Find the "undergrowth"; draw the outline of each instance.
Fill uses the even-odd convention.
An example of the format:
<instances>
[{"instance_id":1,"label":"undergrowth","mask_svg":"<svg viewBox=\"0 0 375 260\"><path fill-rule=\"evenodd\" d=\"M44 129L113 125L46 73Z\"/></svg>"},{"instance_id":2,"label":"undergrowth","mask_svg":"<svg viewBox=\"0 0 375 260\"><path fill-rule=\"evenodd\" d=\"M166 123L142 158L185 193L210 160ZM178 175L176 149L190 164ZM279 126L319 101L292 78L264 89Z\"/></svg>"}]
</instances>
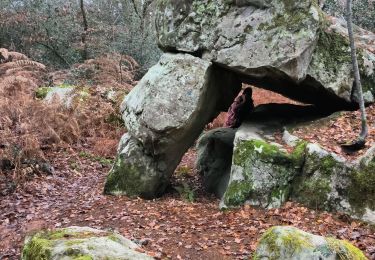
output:
<instances>
[{"instance_id":1,"label":"undergrowth","mask_svg":"<svg viewBox=\"0 0 375 260\"><path fill-rule=\"evenodd\" d=\"M124 131L119 111L119 106L123 98L135 84L135 76L138 66L136 62L130 57L117 54L109 54L73 66L71 70L58 71L49 73L43 64L29 60L25 55L0 48L0 170L15 183L21 183L36 172L41 167L33 167L30 173L30 164L47 163L49 151L54 150L75 147L85 143L91 145L94 152L98 156L107 157L115 154L117 142ZM75 86L74 90L69 95L76 96L83 91L88 92L84 99L76 99L68 106L64 105L64 100L60 100L56 97L48 102L37 96L37 90L42 87L48 90L64 84Z\"/></svg>"}]
</instances>

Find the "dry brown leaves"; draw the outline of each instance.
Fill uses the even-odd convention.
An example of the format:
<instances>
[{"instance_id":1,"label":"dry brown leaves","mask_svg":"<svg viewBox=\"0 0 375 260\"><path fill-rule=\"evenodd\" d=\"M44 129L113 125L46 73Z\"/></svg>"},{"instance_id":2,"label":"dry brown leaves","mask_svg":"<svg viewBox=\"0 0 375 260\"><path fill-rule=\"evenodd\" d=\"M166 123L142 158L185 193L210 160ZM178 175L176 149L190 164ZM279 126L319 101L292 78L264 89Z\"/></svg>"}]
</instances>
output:
<instances>
[{"instance_id":1,"label":"dry brown leaves","mask_svg":"<svg viewBox=\"0 0 375 260\"><path fill-rule=\"evenodd\" d=\"M297 204L287 203L282 209L260 210L248 206L229 212L218 211L219 201L201 191L197 191L198 197L194 203L185 202L176 192L172 192L159 199L151 201L123 197L103 196L102 190L109 167L89 158L82 158L74 150L49 154L56 168L56 175L52 177L40 177L29 182L12 194L2 197L0 201L0 255L5 259L18 259L25 234L33 230L43 228L65 227L75 225L115 229L123 235L141 244L146 252L160 259L246 259L254 252L258 240L269 227L276 225L291 225L318 235L332 236L350 241L366 252L369 257L375 256L375 232L370 227L352 220L342 215L334 215L305 208ZM185 159L182 166L192 165L195 157L192 151ZM174 180L191 182L195 172L188 172L186 179Z\"/></svg>"},{"instance_id":2,"label":"dry brown leaves","mask_svg":"<svg viewBox=\"0 0 375 260\"><path fill-rule=\"evenodd\" d=\"M330 120L320 121L316 124L311 126L298 129L294 132L295 135L310 142L317 143L329 151L334 152L349 159L355 159L359 156L365 153L368 148L375 144L375 105L372 105L366 108L369 130L369 135L367 139L366 149L361 150L355 153L348 154L342 150L340 144L356 140L359 134L361 125L360 115L360 111L347 112L343 112L337 115Z\"/></svg>"}]
</instances>

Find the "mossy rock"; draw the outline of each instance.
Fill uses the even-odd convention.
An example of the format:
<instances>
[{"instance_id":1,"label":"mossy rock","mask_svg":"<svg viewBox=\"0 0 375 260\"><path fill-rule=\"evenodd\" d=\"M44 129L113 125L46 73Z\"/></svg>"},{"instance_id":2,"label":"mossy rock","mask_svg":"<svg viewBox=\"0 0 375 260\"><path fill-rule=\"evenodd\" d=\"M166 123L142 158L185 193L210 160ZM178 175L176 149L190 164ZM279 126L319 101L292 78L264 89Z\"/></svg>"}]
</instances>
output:
<instances>
[{"instance_id":1,"label":"mossy rock","mask_svg":"<svg viewBox=\"0 0 375 260\"><path fill-rule=\"evenodd\" d=\"M246 203L256 206L267 208L279 207L288 199L290 190L290 182L302 167L306 143L302 142L297 145L292 153L288 153L275 144L271 144L263 140L255 139L250 140L242 140L238 141L234 149L232 166L230 182L222 200L221 207L233 207L240 206Z\"/></svg>"},{"instance_id":2,"label":"mossy rock","mask_svg":"<svg viewBox=\"0 0 375 260\"><path fill-rule=\"evenodd\" d=\"M104 189L104 194L115 195L125 195L129 197L141 197L147 199L158 197L162 194L169 182L167 178L166 178L159 172L153 159L155 159L142 154L144 149L141 143L136 139L127 134L125 134L120 142L118 151L119 153L112 168L108 174Z\"/></svg>"},{"instance_id":3,"label":"mossy rock","mask_svg":"<svg viewBox=\"0 0 375 260\"><path fill-rule=\"evenodd\" d=\"M275 260L288 260L311 259L315 259L326 260L331 259L344 260L365 260L367 259L361 250L357 248L347 241L333 238L326 238L321 236L317 236L303 231L293 227L285 226L283 227L277 226L271 228L264 233L259 242L253 259L256 260L264 259Z\"/></svg>"},{"instance_id":4,"label":"mossy rock","mask_svg":"<svg viewBox=\"0 0 375 260\"><path fill-rule=\"evenodd\" d=\"M123 260L140 260L153 259L153 258L145 254L140 253L135 250L139 247L137 245L118 234L111 232L94 229L86 227L71 227L67 228L52 230L44 230L26 238L24 247L22 253L22 260L50 260L55 259L78 260L114 259Z\"/></svg>"},{"instance_id":5,"label":"mossy rock","mask_svg":"<svg viewBox=\"0 0 375 260\"><path fill-rule=\"evenodd\" d=\"M354 162L348 161L333 153L327 152L316 144L308 144L306 151L304 166L300 174L296 175L292 183L291 199L311 208L336 212L343 212L355 218L363 220L370 223L375 223L375 174L375 158L365 163L361 163L361 158Z\"/></svg>"}]
</instances>

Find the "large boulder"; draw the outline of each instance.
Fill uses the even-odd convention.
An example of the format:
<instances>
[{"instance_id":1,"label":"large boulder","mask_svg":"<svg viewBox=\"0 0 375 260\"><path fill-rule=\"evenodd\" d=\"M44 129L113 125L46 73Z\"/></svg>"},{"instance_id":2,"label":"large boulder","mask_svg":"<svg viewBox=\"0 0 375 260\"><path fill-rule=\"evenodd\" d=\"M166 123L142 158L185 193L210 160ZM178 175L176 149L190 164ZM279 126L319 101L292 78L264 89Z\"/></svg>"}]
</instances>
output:
<instances>
[{"instance_id":1,"label":"large boulder","mask_svg":"<svg viewBox=\"0 0 375 260\"><path fill-rule=\"evenodd\" d=\"M200 59L188 54L164 54L157 65L151 68L145 76L126 98L122 106L123 117L129 133L123 139L120 145L119 155L114 166L109 175L104 191L109 194L122 194L130 196L140 196L146 198L153 198L162 194L169 183L169 178L176 168L186 150L193 144L208 123L222 111L227 109L241 88L241 83L232 72L223 70L215 66L210 62Z\"/></svg>"},{"instance_id":2,"label":"large boulder","mask_svg":"<svg viewBox=\"0 0 375 260\"><path fill-rule=\"evenodd\" d=\"M290 183L300 170L303 164L303 153L304 145L302 142L299 146L293 153L289 153L273 142L268 142L264 139L249 125L246 125L237 132L236 138L229 184L222 200L221 207L231 207L243 205L244 203L265 208L272 208L279 207L288 199L290 191ZM246 133L246 137L241 136Z\"/></svg>"},{"instance_id":3,"label":"large boulder","mask_svg":"<svg viewBox=\"0 0 375 260\"><path fill-rule=\"evenodd\" d=\"M347 241L333 238L319 236L308 233L293 227L285 226L283 227L277 226L271 228L265 232L259 242L253 259L256 260L266 259L283 260L317 259L322 260L345 259L362 260L366 260L367 258L362 251Z\"/></svg>"},{"instance_id":4,"label":"large boulder","mask_svg":"<svg viewBox=\"0 0 375 260\"><path fill-rule=\"evenodd\" d=\"M211 185L208 190L221 198L220 208L232 208L247 204L264 208L272 208L279 207L288 200L292 200L312 208L336 212L343 212L355 218L371 223L375 223L375 176L371 173L375 172L375 146L368 150L366 154L353 161L349 161L334 153L326 151L317 144L312 144L298 138L285 131L282 142L275 140L273 136L275 132L280 132L284 127L291 128L302 125L306 127L323 123L327 114L321 114L315 107L288 105L263 105L256 108L252 114L235 133L232 156L232 160L220 160L226 154L226 149L216 149L222 147L217 145L226 142L228 134L226 129L218 129L207 133L200 141L203 145L198 145L198 164ZM217 176L217 180L225 179L225 182L213 181L211 176ZM224 189L226 193L216 193ZM232 147L228 143L225 147Z\"/></svg>"},{"instance_id":5,"label":"large boulder","mask_svg":"<svg viewBox=\"0 0 375 260\"><path fill-rule=\"evenodd\" d=\"M344 26L326 16L314 0L268 0L264 1L254 0L160 0L158 1L156 24L159 46L168 53L163 55L158 64L151 68L145 76L126 98L122 106L123 117L129 133L120 145L120 153L106 183L105 192L109 194L122 194L147 198L153 198L162 194L169 183L169 179L185 152L193 143L207 124L221 111L226 111L240 90L241 83L248 83L277 92L306 103L314 104L324 110L331 111L355 106L357 98L353 87L354 79L352 75L350 49ZM262 172L272 172L269 164L276 160L284 163L276 171L285 173L281 180L277 177L267 185L260 179L248 179L255 182L260 195L257 204L272 206L280 204L286 194L284 184L274 184L278 182L289 183L300 166L298 160L280 149L269 162L263 161L252 170L262 169ZM357 41L359 46L358 55L366 102L373 102L375 91L375 56L365 37L358 37ZM270 199L264 200L262 195L270 191L276 192L280 198L276 202ZM263 158L262 154L252 153L246 164L250 164ZM209 184L212 172L206 171L206 188L210 189ZM227 182L228 173L219 176L221 185ZM236 147L245 148L237 141L234 156L237 156ZM252 140L254 150L259 148L259 144ZM232 169L232 183L237 178ZM274 151L274 144L266 148ZM240 179L250 175L242 174ZM220 189L215 191L220 197ZM360 33L371 35L368 31ZM218 170L226 167L218 166Z\"/></svg>"},{"instance_id":6,"label":"large boulder","mask_svg":"<svg viewBox=\"0 0 375 260\"><path fill-rule=\"evenodd\" d=\"M314 0L301 0L297 1L279 0L258 1L258 0L237 1L187 0L182 1L164 0L159 2L157 18L157 26L159 45L164 50L193 53L205 59L230 69L240 74L243 81L284 94L289 97L305 102L333 108L341 108L355 101L353 94L353 78L349 43L341 23L328 19ZM360 45L359 54L360 69L367 101L372 103L375 92L375 55L367 50L372 46Z\"/></svg>"},{"instance_id":7,"label":"large boulder","mask_svg":"<svg viewBox=\"0 0 375 260\"><path fill-rule=\"evenodd\" d=\"M312 208L317 208L323 210L343 212L355 218L371 223L375 223L375 177L373 173L375 172L375 146L367 151L366 155L359 158L355 162L348 161L334 153L326 151L316 144L308 144L305 149L304 164L302 170L294 180L292 184L292 190L291 199L301 203Z\"/></svg>"},{"instance_id":8,"label":"large boulder","mask_svg":"<svg viewBox=\"0 0 375 260\"><path fill-rule=\"evenodd\" d=\"M40 259L47 260L59 259L70 260L84 260L115 259L122 260L150 260L155 258L139 252L139 246L131 241L116 233L94 229L87 227L70 227L56 230L44 230L26 238L21 260L36 260Z\"/></svg>"},{"instance_id":9,"label":"large boulder","mask_svg":"<svg viewBox=\"0 0 375 260\"><path fill-rule=\"evenodd\" d=\"M293 152L289 153L279 144L274 141L272 136L276 131L280 131L284 125L295 124L297 120L304 121L319 115L319 111L314 107L308 106L304 107L292 105L281 105L271 104L269 105L263 105L256 108L249 119L244 122L235 134L233 155L231 164L230 177L229 183L220 205L221 208L241 206L246 203L255 206L266 208L280 207L289 197L290 193L290 183L301 170L304 163L304 150L306 145L304 142L294 141L296 147ZM300 117L300 113L304 113L304 118Z\"/></svg>"}]
</instances>

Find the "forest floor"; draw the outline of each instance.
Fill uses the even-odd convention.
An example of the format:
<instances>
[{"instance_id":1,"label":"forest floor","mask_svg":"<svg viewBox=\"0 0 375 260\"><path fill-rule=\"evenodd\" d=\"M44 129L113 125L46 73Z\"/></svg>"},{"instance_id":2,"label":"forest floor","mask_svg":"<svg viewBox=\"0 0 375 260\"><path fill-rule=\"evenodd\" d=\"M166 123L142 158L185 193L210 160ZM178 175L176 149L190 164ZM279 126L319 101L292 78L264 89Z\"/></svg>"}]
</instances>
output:
<instances>
[{"instance_id":1,"label":"forest floor","mask_svg":"<svg viewBox=\"0 0 375 260\"><path fill-rule=\"evenodd\" d=\"M150 201L103 195L103 186L113 158L104 159L95 155L95 151L87 145L59 150L46 154L56 170L54 176L36 176L18 187L14 192L0 194L0 259L19 259L25 235L39 229L74 226L88 226L101 229L113 229L126 237L141 243L146 252L160 259L246 259L254 252L257 242L266 229L275 225L291 225L311 233L348 240L364 251L370 259L375 259L375 228L351 219L344 215L321 212L290 203L279 209L267 210L256 209L248 206L233 211L225 212L218 209L219 200L203 191L199 174L194 171L195 152L192 148L183 159L173 178L171 188L162 198ZM269 102L291 102L278 95L256 90L253 96L257 104ZM357 112L349 112L338 119L347 124L352 118L356 122ZM372 124L375 116L373 107L369 113ZM328 133L322 136L313 136L310 138L331 138ZM184 187L183 192L177 193L178 187ZM331 140L327 146L337 147ZM338 137L344 138L344 132L339 132Z\"/></svg>"}]
</instances>

